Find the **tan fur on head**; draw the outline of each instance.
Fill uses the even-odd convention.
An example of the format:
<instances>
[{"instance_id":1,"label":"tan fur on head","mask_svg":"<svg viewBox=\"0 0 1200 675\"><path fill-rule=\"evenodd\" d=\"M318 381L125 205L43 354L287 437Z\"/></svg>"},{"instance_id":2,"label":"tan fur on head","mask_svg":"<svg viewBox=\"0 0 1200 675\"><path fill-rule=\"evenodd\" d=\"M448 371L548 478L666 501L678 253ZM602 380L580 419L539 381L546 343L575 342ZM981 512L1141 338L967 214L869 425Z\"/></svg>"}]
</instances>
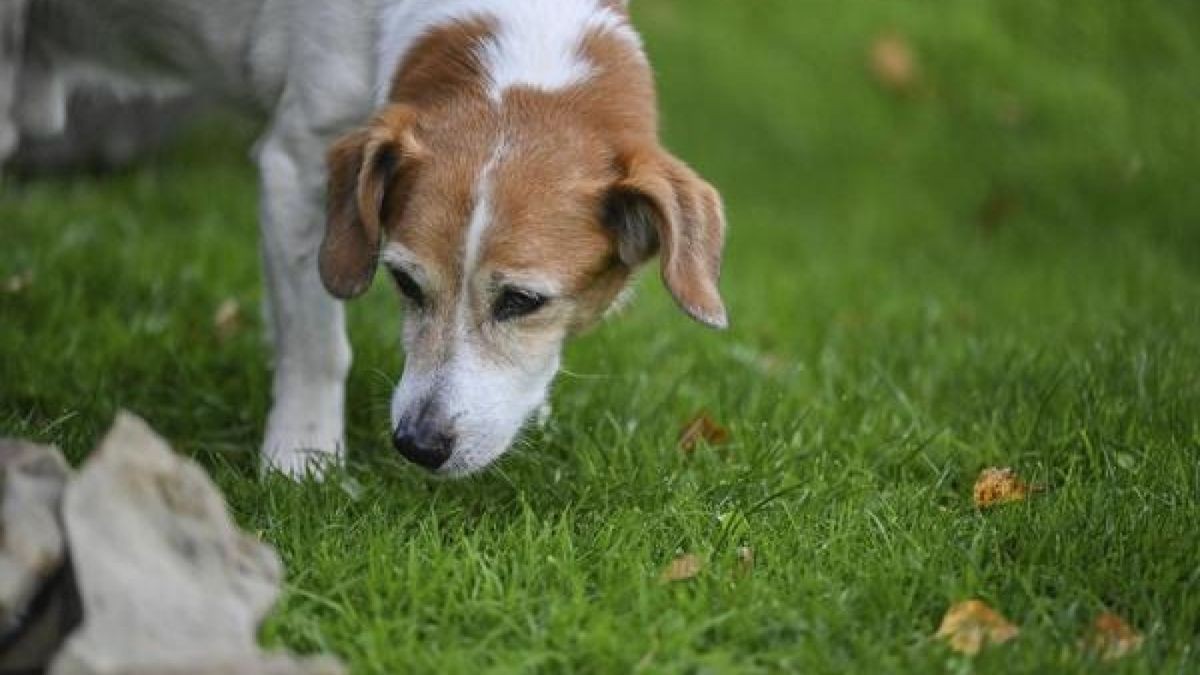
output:
<instances>
[{"instance_id":1,"label":"tan fur on head","mask_svg":"<svg viewBox=\"0 0 1200 675\"><path fill-rule=\"evenodd\" d=\"M659 253L663 281L685 313L708 326L724 328L728 319L718 289L725 220L717 191L659 144L653 79L635 35L600 28L581 34L571 75L587 74L569 85L545 87L509 83L500 88L481 59L499 49L495 42L502 25L474 16L429 30L407 53L391 83L389 106L370 125L343 138L331 149L329 228L321 256L321 276L333 294L347 299L365 292L380 254L406 298L405 369L393 400L393 422L398 432L420 435L430 430L454 439L455 449L441 472L461 475L484 467L505 450L529 414L542 404L558 366L564 339L598 322L626 288L638 268ZM499 310L513 294L537 300L534 311L507 314ZM627 20L624 8L606 0L604 5ZM544 81L560 83L566 75L552 71ZM531 60L535 73L545 63Z\"/></svg>"}]
</instances>

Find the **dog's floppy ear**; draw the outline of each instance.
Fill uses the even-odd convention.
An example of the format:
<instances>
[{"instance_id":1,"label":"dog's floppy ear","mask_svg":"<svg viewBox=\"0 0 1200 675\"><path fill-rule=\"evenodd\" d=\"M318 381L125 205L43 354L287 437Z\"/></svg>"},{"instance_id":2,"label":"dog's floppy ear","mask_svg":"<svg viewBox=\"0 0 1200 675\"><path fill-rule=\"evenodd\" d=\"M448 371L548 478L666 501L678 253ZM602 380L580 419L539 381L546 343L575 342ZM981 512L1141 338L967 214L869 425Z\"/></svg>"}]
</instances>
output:
<instances>
[{"instance_id":1,"label":"dog's floppy ear","mask_svg":"<svg viewBox=\"0 0 1200 675\"><path fill-rule=\"evenodd\" d=\"M641 264L658 252L661 259L661 274L666 286L682 309L693 318L710 327L722 329L728 326L726 310L718 289L725 228L723 204L717 191L685 164L656 145L626 152L617 160L622 176L606 195L604 209L605 223L617 232L618 254L623 263L631 267Z\"/></svg>"},{"instance_id":2,"label":"dog's floppy ear","mask_svg":"<svg viewBox=\"0 0 1200 675\"><path fill-rule=\"evenodd\" d=\"M328 182L327 225L319 256L320 276L327 290L338 298L349 299L359 296L368 289L375 273L383 235L383 215L386 203L403 197L403 178L420 160L422 151L412 132L417 114L409 106L391 105L378 114L366 127L349 132L332 145L327 156Z\"/></svg>"}]
</instances>

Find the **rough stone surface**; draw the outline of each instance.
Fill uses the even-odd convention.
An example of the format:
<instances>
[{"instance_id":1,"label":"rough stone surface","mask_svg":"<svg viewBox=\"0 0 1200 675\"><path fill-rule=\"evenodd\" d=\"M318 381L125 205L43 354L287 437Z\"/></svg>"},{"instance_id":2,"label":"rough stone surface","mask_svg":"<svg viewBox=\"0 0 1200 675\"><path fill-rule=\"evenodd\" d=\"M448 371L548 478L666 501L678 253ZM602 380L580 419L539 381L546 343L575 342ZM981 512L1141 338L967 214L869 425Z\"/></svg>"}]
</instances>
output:
<instances>
[{"instance_id":1,"label":"rough stone surface","mask_svg":"<svg viewBox=\"0 0 1200 675\"><path fill-rule=\"evenodd\" d=\"M73 670L69 673L91 673L102 672L106 675L344 675L346 670L335 658L319 657L302 659L286 655L262 655L233 661L201 663L183 667L165 666L143 667L119 667L114 669L101 671L91 670ZM61 671L55 670L52 675Z\"/></svg>"},{"instance_id":2,"label":"rough stone surface","mask_svg":"<svg viewBox=\"0 0 1200 675\"><path fill-rule=\"evenodd\" d=\"M43 586L32 600L19 625L11 631L5 634L0 642L0 673L7 675L27 675L44 672L66 638L79 624L83 617L70 566L65 565Z\"/></svg>"},{"instance_id":3,"label":"rough stone surface","mask_svg":"<svg viewBox=\"0 0 1200 675\"><path fill-rule=\"evenodd\" d=\"M251 673L341 673L341 667L331 659L301 660L285 655L265 655L255 643L259 623L276 598L282 574L281 563L271 548L237 529L219 492L199 465L177 455L142 420L122 412L105 439L67 489L62 509L75 575L84 609L84 624L69 639L50 669L51 675L111 674L209 675Z\"/></svg>"},{"instance_id":4,"label":"rough stone surface","mask_svg":"<svg viewBox=\"0 0 1200 675\"><path fill-rule=\"evenodd\" d=\"M0 440L0 672L34 672L45 667L68 633L80 620L78 605L65 556L65 543L60 517L60 503L70 472L57 448L10 440Z\"/></svg>"},{"instance_id":5,"label":"rough stone surface","mask_svg":"<svg viewBox=\"0 0 1200 675\"><path fill-rule=\"evenodd\" d=\"M11 440L0 440L0 635L7 635L20 628L30 604L43 586L63 565L65 554L64 539L59 517L59 505L69 474L68 466L56 448Z\"/></svg>"}]
</instances>

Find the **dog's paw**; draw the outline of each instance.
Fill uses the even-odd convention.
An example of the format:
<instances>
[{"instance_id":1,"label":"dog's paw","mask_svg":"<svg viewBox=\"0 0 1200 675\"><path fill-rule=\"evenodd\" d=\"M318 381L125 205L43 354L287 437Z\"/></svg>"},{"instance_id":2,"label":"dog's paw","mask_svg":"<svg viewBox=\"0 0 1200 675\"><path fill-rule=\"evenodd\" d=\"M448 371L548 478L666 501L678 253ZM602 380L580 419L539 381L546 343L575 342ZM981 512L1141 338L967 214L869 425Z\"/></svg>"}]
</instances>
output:
<instances>
[{"instance_id":1,"label":"dog's paw","mask_svg":"<svg viewBox=\"0 0 1200 675\"><path fill-rule=\"evenodd\" d=\"M297 481L307 479L322 480L327 472L340 466L344 459L344 443L341 438L323 438L312 436L280 434L270 434L264 442L261 454L261 469L264 473L277 472Z\"/></svg>"},{"instance_id":2,"label":"dog's paw","mask_svg":"<svg viewBox=\"0 0 1200 675\"><path fill-rule=\"evenodd\" d=\"M261 468L263 472L278 472L294 480L312 479L321 480L329 470L341 464L344 457L344 426L342 410L343 393L340 386L321 386L310 384L287 386L277 380L275 384L275 400L267 419L265 437L261 454Z\"/></svg>"}]
</instances>

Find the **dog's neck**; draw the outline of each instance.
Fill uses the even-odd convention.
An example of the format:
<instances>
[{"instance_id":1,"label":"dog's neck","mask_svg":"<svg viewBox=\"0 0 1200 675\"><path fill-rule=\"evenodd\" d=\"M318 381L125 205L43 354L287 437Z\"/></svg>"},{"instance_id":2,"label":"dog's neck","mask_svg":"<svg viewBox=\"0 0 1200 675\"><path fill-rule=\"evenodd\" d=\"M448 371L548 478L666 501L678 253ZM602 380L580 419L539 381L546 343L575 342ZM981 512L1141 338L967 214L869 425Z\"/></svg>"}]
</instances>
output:
<instances>
[{"instance_id":1,"label":"dog's neck","mask_svg":"<svg viewBox=\"0 0 1200 675\"><path fill-rule=\"evenodd\" d=\"M585 54L587 42L599 35L615 38L626 50L624 57L645 65L639 37L629 24L625 0L384 0L381 8L377 56L376 104L381 104L408 96L428 96L449 90L455 75L480 79L490 100L501 103L505 91L517 87L543 91L557 91L581 84L604 68ZM436 74L440 81L428 81Z\"/></svg>"}]
</instances>

